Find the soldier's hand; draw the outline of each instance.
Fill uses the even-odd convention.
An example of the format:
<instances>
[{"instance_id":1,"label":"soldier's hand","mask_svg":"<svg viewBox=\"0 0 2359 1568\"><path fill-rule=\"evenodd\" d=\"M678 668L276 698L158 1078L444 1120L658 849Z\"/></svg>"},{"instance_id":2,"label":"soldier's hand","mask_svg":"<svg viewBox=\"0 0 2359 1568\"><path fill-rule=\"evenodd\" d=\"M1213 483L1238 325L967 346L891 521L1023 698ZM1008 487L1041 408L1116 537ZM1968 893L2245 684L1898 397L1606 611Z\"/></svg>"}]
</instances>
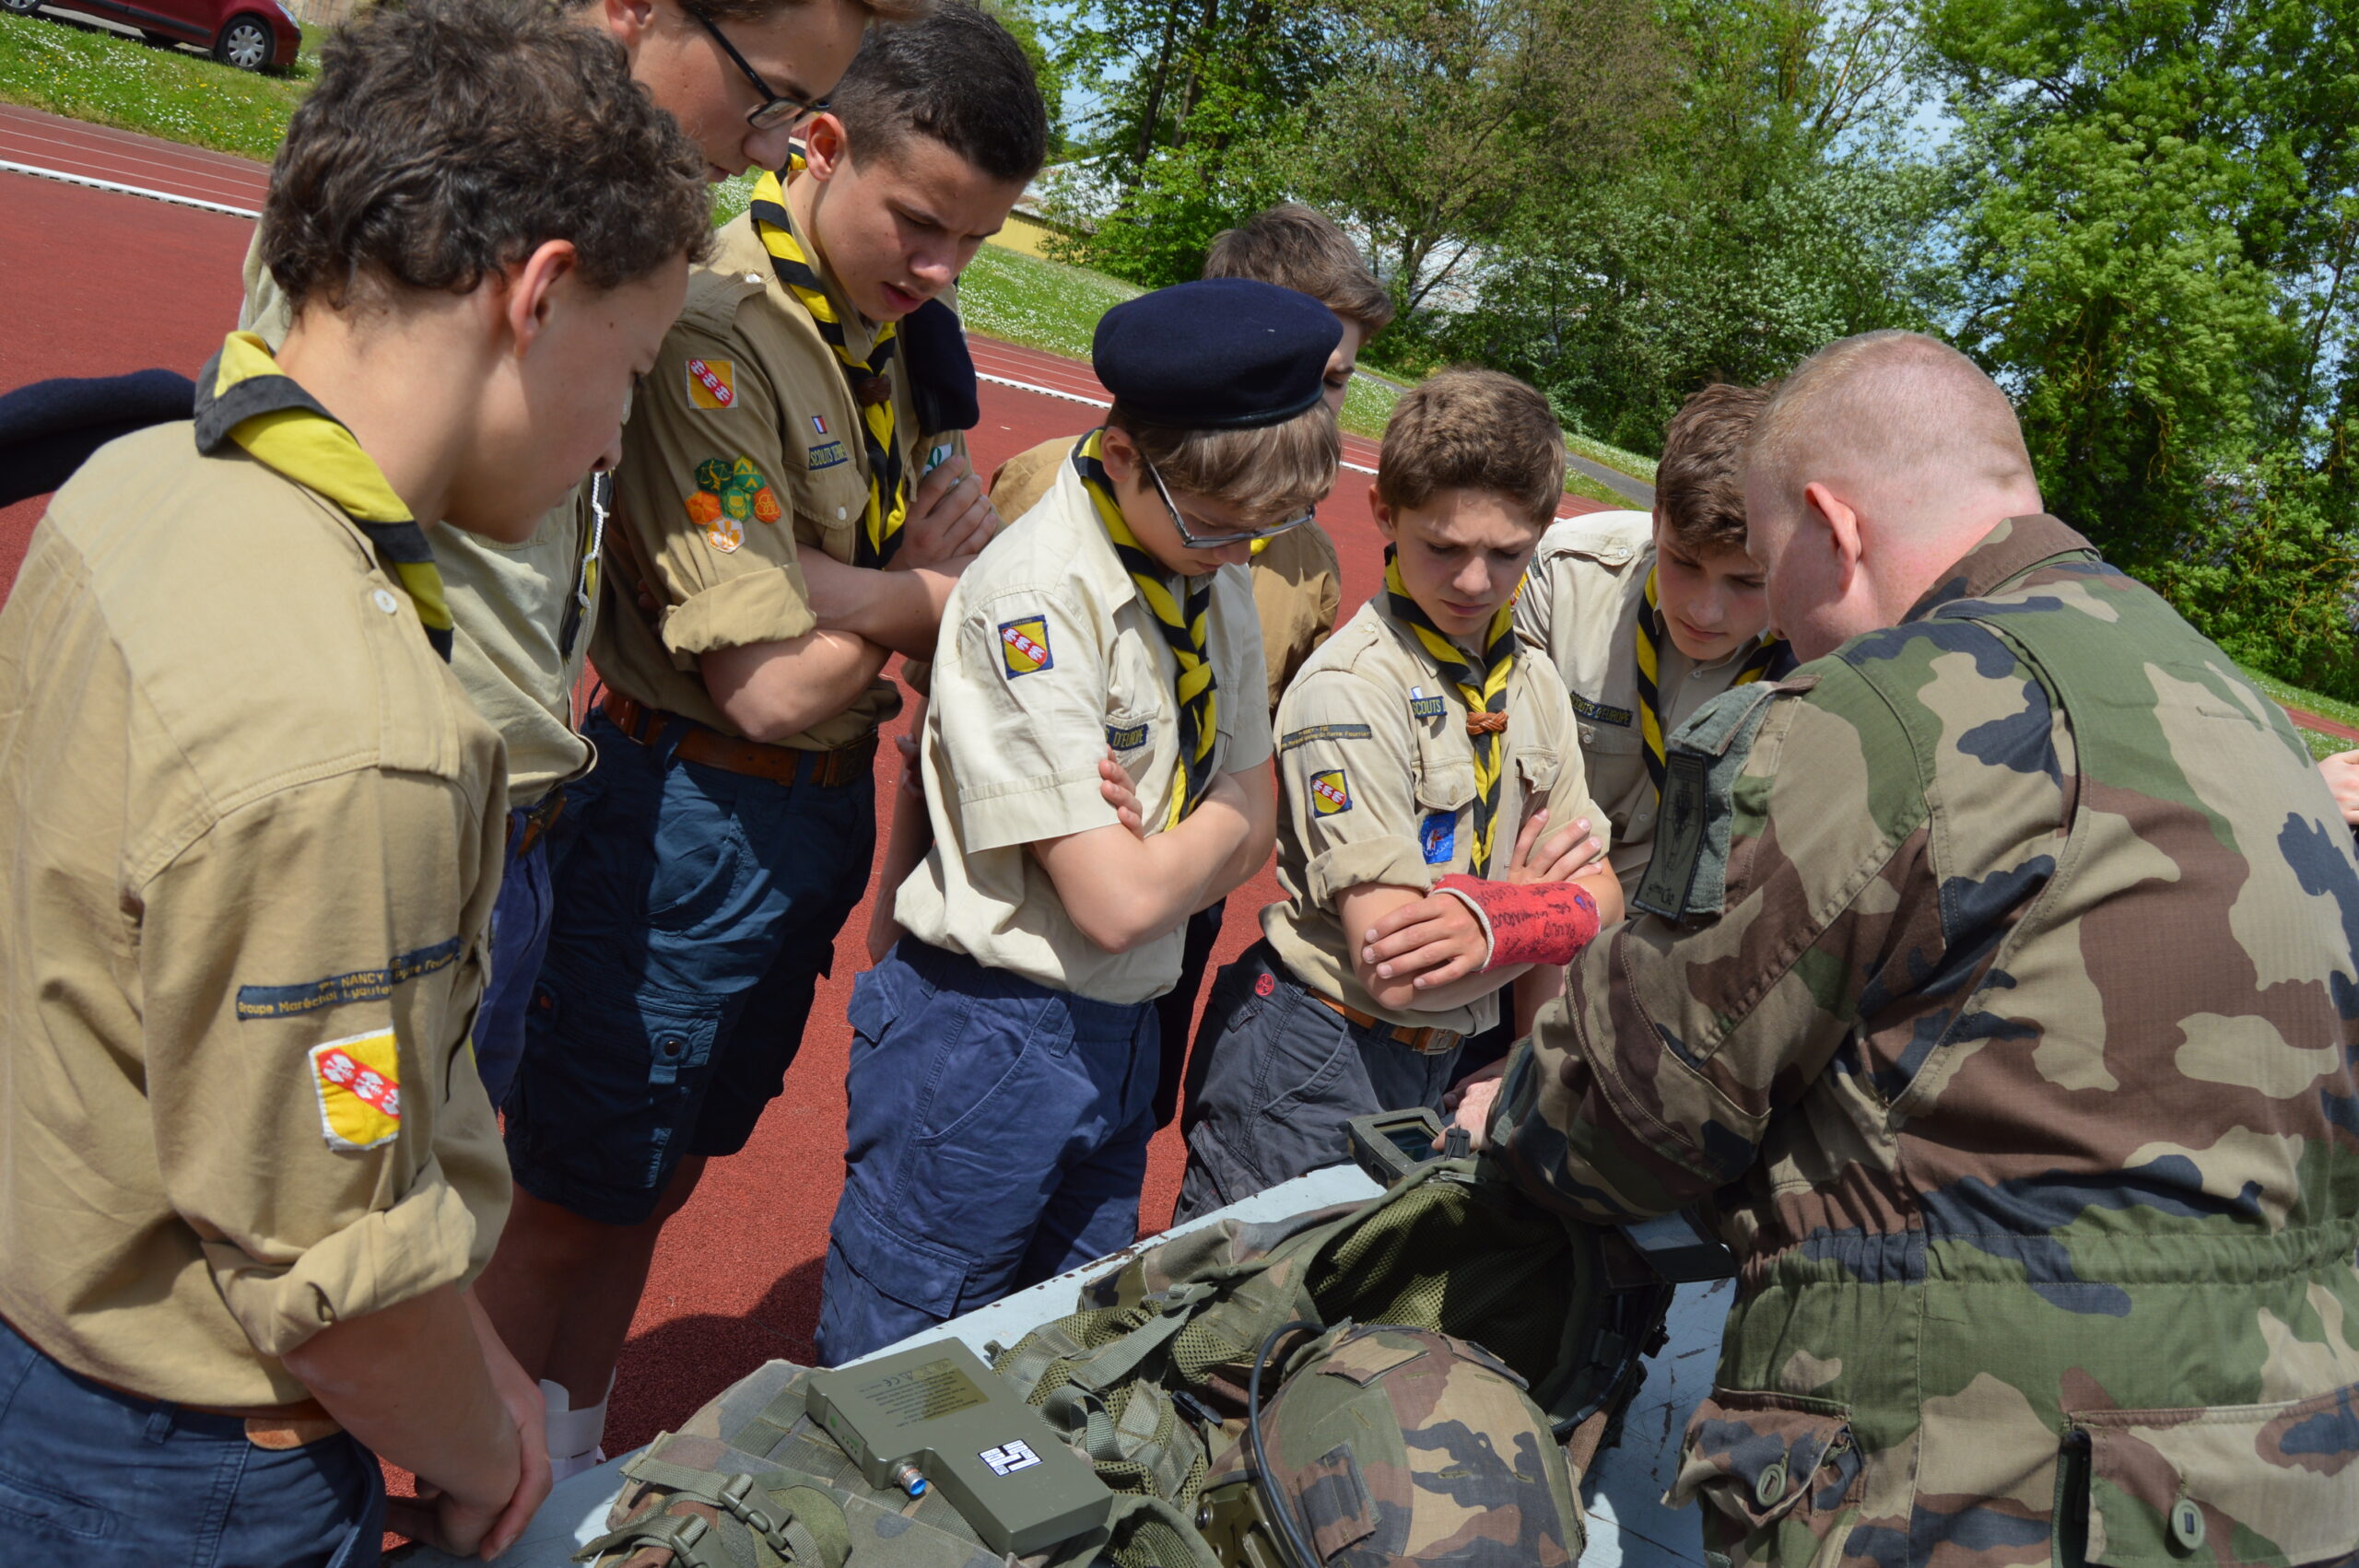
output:
<instances>
[{"instance_id":1,"label":"soldier's hand","mask_svg":"<svg viewBox=\"0 0 2359 1568\"><path fill-rule=\"evenodd\" d=\"M1566 881L1590 868L1603 856L1603 845L1591 834L1592 823L1587 818L1578 818L1571 825L1544 838L1541 837L1550 815L1543 806L1526 818L1508 864L1500 880L1514 883Z\"/></svg>"},{"instance_id":2,"label":"soldier's hand","mask_svg":"<svg viewBox=\"0 0 2359 1568\"><path fill-rule=\"evenodd\" d=\"M957 452L938 465L922 479L912 495L900 548L895 553L890 570L938 566L979 553L1000 527L1000 519L965 454Z\"/></svg>"},{"instance_id":3,"label":"soldier's hand","mask_svg":"<svg viewBox=\"0 0 2359 1568\"><path fill-rule=\"evenodd\" d=\"M1101 796L1115 808L1121 825L1141 838L1146 837L1143 811L1139 803L1134 781L1116 759L1110 746L1098 765Z\"/></svg>"},{"instance_id":4,"label":"soldier's hand","mask_svg":"<svg viewBox=\"0 0 2359 1568\"><path fill-rule=\"evenodd\" d=\"M1500 1072L1504 1064L1495 1065L1473 1075L1453 1091L1455 1107L1452 1124L1468 1129L1473 1149L1479 1152L1486 1146L1488 1127L1501 1082ZM1441 1150L1447 1136L1446 1128L1443 1137L1436 1139L1435 1149Z\"/></svg>"},{"instance_id":5,"label":"soldier's hand","mask_svg":"<svg viewBox=\"0 0 2359 1568\"><path fill-rule=\"evenodd\" d=\"M1394 909L1377 919L1365 933L1362 958L1380 979L1412 978L1414 989L1428 989L1445 986L1482 969L1490 960L1490 939L1481 921L1463 900L1444 893L1435 893Z\"/></svg>"},{"instance_id":6,"label":"soldier's hand","mask_svg":"<svg viewBox=\"0 0 2359 1568\"><path fill-rule=\"evenodd\" d=\"M2359 749L2332 755L2318 763L2319 770L2334 797L2347 824L2359 826Z\"/></svg>"}]
</instances>

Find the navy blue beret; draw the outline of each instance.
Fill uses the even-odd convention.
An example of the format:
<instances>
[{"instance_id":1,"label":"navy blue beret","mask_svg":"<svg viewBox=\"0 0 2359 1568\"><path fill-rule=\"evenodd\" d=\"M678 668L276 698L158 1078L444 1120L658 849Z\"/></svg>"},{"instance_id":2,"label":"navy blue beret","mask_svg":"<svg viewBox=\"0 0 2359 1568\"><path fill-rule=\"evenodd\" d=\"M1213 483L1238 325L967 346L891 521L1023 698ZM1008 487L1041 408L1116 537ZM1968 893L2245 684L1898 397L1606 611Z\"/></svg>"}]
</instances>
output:
<instances>
[{"instance_id":1,"label":"navy blue beret","mask_svg":"<svg viewBox=\"0 0 2359 1568\"><path fill-rule=\"evenodd\" d=\"M1342 322L1324 304L1294 290L1250 279L1222 278L1182 283L1125 301L1105 313L1096 331L1092 358L1098 379L1125 411L1150 424L1187 429L1250 428L1280 424L1309 409L1323 396L1326 363L1342 337Z\"/></svg>"}]
</instances>

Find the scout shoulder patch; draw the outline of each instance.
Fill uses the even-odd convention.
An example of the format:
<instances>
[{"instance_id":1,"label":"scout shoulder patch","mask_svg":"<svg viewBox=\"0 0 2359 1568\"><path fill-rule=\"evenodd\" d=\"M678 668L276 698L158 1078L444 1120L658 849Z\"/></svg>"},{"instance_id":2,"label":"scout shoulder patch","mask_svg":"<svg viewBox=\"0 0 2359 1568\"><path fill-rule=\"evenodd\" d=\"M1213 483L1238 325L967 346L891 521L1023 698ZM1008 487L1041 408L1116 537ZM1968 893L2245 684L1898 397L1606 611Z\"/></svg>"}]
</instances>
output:
<instances>
[{"instance_id":1,"label":"scout shoulder patch","mask_svg":"<svg viewBox=\"0 0 2359 1568\"><path fill-rule=\"evenodd\" d=\"M1141 723L1123 727L1107 726L1106 732L1109 746L1117 751L1133 750L1146 745L1150 731L1149 724Z\"/></svg>"},{"instance_id":2,"label":"scout shoulder patch","mask_svg":"<svg viewBox=\"0 0 2359 1568\"><path fill-rule=\"evenodd\" d=\"M683 499L690 523L703 532L710 547L723 554L733 553L745 543L745 525L750 521L776 524L783 515L783 509L767 478L750 459L741 456L733 461L711 457L698 463L694 472L698 488Z\"/></svg>"},{"instance_id":3,"label":"scout shoulder patch","mask_svg":"<svg viewBox=\"0 0 2359 1568\"><path fill-rule=\"evenodd\" d=\"M347 1151L367 1151L392 1141L399 1133L401 1116L397 1040L391 1028L324 1043L311 1049L307 1058L320 1109L323 1136L330 1148Z\"/></svg>"},{"instance_id":4,"label":"scout shoulder patch","mask_svg":"<svg viewBox=\"0 0 2359 1568\"><path fill-rule=\"evenodd\" d=\"M1279 749L1281 755L1306 744L1329 741L1366 740L1372 738L1373 727L1366 723L1329 723L1306 727L1287 732L1281 740Z\"/></svg>"},{"instance_id":5,"label":"scout shoulder patch","mask_svg":"<svg viewBox=\"0 0 2359 1568\"><path fill-rule=\"evenodd\" d=\"M1048 670L1054 664L1045 617L1035 615L1000 623L997 628L998 643L1004 673L1009 679Z\"/></svg>"},{"instance_id":6,"label":"scout shoulder patch","mask_svg":"<svg viewBox=\"0 0 2359 1568\"><path fill-rule=\"evenodd\" d=\"M690 407L701 411L722 411L733 407L735 401L734 362L730 360L690 357L686 361L684 374L687 400Z\"/></svg>"},{"instance_id":7,"label":"scout shoulder patch","mask_svg":"<svg viewBox=\"0 0 2359 1568\"><path fill-rule=\"evenodd\" d=\"M1346 772L1344 768L1319 772L1311 776L1309 786L1313 817L1328 817L1353 810L1354 802L1349 792Z\"/></svg>"},{"instance_id":8,"label":"scout shoulder patch","mask_svg":"<svg viewBox=\"0 0 2359 1568\"><path fill-rule=\"evenodd\" d=\"M1441 810L1429 813L1422 821L1419 837L1423 859L1426 864L1448 864L1454 856L1457 812Z\"/></svg>"}]
</instances>

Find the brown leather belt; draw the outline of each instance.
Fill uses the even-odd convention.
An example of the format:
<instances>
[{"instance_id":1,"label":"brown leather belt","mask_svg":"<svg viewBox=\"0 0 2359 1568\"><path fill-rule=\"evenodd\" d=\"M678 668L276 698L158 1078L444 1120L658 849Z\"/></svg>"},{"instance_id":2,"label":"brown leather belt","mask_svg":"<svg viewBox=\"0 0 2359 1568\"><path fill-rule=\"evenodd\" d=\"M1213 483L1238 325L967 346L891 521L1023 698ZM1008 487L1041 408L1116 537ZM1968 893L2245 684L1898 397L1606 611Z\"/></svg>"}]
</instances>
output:
<instances>
[{"instance_id":1,"label":"brown leather belt","mask_svg":"<svg viewBox=\"0 0 2359 1568\"><path fill-rule=\"evenodd\" d=\"M1436 1026L1412 1027L1398 1025L1351 1007L1311 988L1304 987L1307 994L1356 1025L1382 1031L1392 1040L1419 1054L1440 1055L1456 1049L1465 1037L1461 1031Z\"/></svg>"},{"instance_id":2,"label":"brown leather belt","mask_svg":"<svg viewBox=\"0 0 2359 1568\"><path fill-rule=\"evenodd\" d=\"M645 705L622 693L609 689L603 705L604 715L635 743L652 746L675 720L686 728L674 752L679 758L730 772L789 784L810 783L825 788L838 787L872 775L878 743L874 731L852 744L829 751L815 751L771 745L723 734L710 728Z\"/></svg>"},{"instance_id":3,"label":"brown leather belt","mask_svg":"<svg viewBox=\"0 0 2359 1568\"><path fill-rule=\"evenodd\" d=\"M512 853L519 857L529 854L561 815L565 802L565 788L561 784L552 788L539 802L527 810L522 825L513 836Z\"/></svg>"}]
</instances>

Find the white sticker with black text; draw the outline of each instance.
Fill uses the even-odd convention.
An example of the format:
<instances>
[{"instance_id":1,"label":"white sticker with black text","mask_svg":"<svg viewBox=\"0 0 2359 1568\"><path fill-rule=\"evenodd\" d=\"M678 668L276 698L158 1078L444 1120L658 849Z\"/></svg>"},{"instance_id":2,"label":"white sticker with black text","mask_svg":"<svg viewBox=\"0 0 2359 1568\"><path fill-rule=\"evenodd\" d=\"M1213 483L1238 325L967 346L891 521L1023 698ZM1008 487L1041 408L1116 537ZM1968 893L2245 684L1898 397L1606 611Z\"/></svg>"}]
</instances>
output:
<instances>
[{"instance_id":1,"label":"white sticker with black text","mask_svg":"<svg viewBox=\"0 0 2359 1568\"><path fill-rule=\"evenodd\" d=\"M979 1456L996 1474L1003 1477L1040 1463L1039 1456L1023 1440L1015 1440L999 1447L984 1450Z\"/></svg>"}]
</instances>

